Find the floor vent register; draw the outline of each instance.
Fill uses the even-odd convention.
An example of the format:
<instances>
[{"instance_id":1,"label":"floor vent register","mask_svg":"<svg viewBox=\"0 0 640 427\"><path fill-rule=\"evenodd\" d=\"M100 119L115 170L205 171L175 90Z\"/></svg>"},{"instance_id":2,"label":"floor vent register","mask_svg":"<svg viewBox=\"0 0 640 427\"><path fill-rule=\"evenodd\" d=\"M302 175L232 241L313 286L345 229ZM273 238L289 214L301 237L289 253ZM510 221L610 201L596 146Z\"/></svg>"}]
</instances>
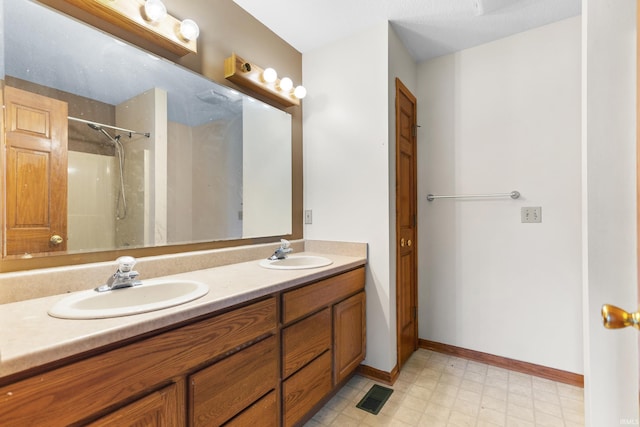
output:
<instances>
[{"instance_id":1,"label":"floor vent register","mask_svg":"<svg viewBox=\"0 0 640 427\"><path fill-rule=\"evenodd\" d=\"M392 393L393 389L388 388L375 384L371 388L362 399L356 406L356 407L372 414L377 415L380 411Z\"/></svg>"}]
</instances>

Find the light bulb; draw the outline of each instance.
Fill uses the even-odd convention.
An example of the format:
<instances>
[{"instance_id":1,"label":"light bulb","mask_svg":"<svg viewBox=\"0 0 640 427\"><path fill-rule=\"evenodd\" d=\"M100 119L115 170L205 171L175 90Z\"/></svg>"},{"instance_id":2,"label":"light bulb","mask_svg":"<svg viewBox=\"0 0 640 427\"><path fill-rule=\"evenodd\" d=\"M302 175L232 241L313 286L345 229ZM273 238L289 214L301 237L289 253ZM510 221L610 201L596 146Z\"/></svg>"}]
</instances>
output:
<instances>
[{"instance_id":1,"label":"light bulb","mask_svg":"<svg viewBox=\"0 0 640 427\"><path fill-rule=\"evenodd\" d=\"M165 6L161 0L146 0L144 7L145 15L147 19L152 22L157 22L163 19L167 14L167 10Z\"/></svg>"},{"instance_id":2,"label":"light bulb","mask_svg":"<svg viewBox=\"0 0 640 427\"><path fill-rule=\"evenodd\" d=\"M301 85L298 85L294 90L294 96L299 99L303 99L306 96L307 92L305 88Z\"/></svg>"},{"instance_id":3,"label":"light bulb","mask_svg":"<svg viewBox=\"0 0 640 427\"><path fill-rule=\"evenodd\" d=\"M277 72L272 68L267 68L263 71L262 76L263 80L268 83L272 83L276 81L277 79Z\"/></svg>"},{"instance_id":4,"label":"light bulb","mask_svg":"<svg viewBox=\"0 0 640 427\"><path fill-rule=\"evenodd\" d=\"M293 83L291 79L287 77L285 77L280 80L279 87L282 91L289 92L293 87Z\"/></svg>"},{"instance_id":5,"label":"light bulb","mask_svg":"<svg viewBox=\"0 0 640 427\"><path fill-rule=\"evenodd\" d=\"M196 22L190 19L186 19L181 22L180 29L180 33L183 38L188 41L196 39L199 35L199 28Z\"/></svg>"}]
</instances>

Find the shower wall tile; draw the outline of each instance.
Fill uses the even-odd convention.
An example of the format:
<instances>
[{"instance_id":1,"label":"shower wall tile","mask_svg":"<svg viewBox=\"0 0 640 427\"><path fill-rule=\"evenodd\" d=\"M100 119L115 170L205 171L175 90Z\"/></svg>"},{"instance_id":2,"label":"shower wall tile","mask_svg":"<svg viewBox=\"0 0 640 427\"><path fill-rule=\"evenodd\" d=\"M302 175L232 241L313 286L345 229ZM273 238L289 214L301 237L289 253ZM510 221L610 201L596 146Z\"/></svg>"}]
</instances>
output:
<instances>
[{"instance_id":1,"label":"shower wall tile","mask_svg":"<svg viewBox=\"0 0 640 427\"><path fill-rule=\"evenodd\" d=\"M115 157L68 151L68 167L69 171L68 186L68 250L72 251L84 249L99 249L113 247L115 236L115 209L117 174Z\"/></svg>"}]
</instances>

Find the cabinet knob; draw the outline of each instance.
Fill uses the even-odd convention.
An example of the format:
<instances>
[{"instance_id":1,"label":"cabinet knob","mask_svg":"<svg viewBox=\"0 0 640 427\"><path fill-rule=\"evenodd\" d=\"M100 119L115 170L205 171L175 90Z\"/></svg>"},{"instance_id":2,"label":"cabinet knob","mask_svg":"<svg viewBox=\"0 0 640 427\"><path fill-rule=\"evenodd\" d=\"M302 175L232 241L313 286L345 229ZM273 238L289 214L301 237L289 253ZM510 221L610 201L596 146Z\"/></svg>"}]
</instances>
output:
<instances>
[{"instance_id":1,"label":"cabinet knob","mask_svg":"<svg viewBox=\"0 0 640 427\"><path fill-rule=\"evenodd\" d=\"M412 244L412 240L409 239L407 243L407 244L410 248Z\"/></svg>"},{"instance_id":2,"label":"cabinet knob","mask_svg":"<svg viewBox=\"0 0 640 427\"><path fill-rule=\"evenodd\" d=\"M403 247L405 246L405 239L403 238L401 238L400 242L400 246Z\"/></svg>"}]
</instances>

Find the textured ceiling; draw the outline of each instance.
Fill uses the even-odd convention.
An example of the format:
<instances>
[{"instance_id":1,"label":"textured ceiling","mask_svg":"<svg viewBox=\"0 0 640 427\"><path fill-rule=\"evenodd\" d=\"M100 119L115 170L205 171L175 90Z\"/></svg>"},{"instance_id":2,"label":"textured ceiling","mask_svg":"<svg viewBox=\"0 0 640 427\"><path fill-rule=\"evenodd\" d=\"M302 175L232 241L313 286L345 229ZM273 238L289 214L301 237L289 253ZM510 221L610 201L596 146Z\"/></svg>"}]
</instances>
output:
<instances>
[{"instance_id":1,"label":"textured ceiling","mask_svg":"<svg viewBox=\"0 0 640 427\"><path fill-rule=\"evenodd\" d=\"M419 62L481 44L581 14L581 0L269 0L233 0L300 52L304 53L356 33L378 23L389 21L415 60Z\"/></svg>"}]
</instances>

